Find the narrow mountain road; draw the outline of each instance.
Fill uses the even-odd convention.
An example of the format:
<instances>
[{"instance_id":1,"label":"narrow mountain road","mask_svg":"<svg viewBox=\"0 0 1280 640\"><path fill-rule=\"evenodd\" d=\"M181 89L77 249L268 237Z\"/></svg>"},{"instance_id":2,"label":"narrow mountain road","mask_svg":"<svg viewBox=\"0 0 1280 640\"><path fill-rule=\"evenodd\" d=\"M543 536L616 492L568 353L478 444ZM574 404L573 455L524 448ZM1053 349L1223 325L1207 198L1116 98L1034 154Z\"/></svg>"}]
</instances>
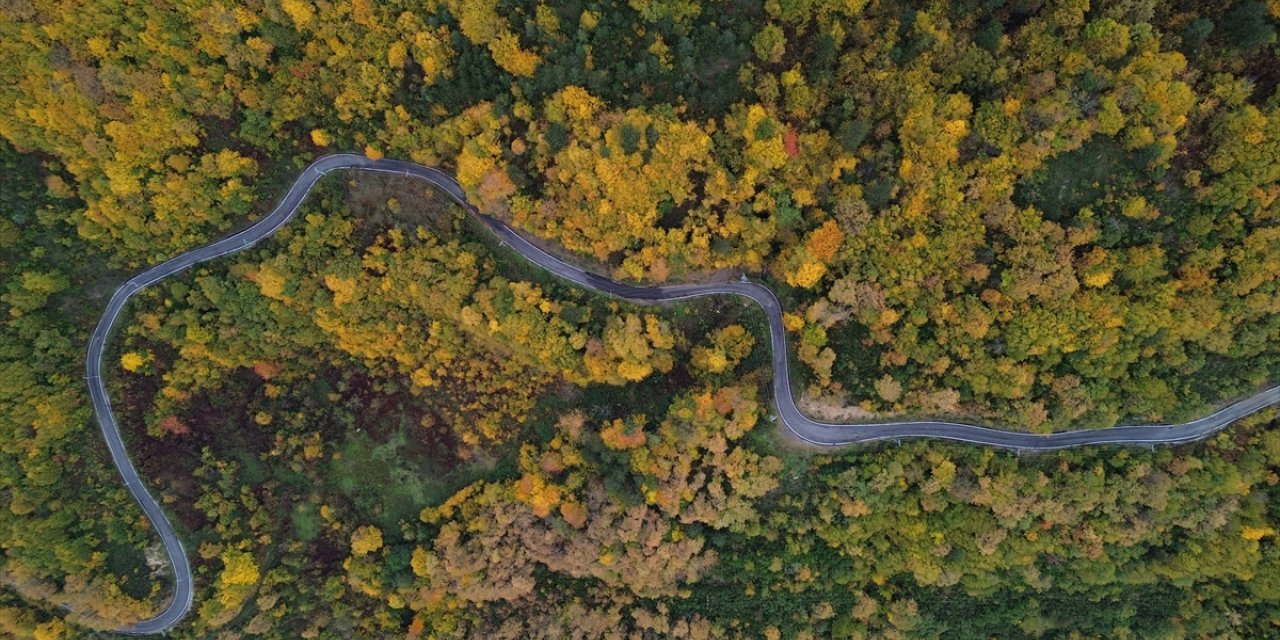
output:
<instances>
[{"instance_id":1,"label":"narrow mountain road","mask_svg":"<svg viewBox=\"0 0 1280 640\"><path fill-rule=\"evenodd\" d=\"M801 440L818 445L835 446L888 439L937 438L1020 451L1039 451L1100 444L1143 445L1183 443L1202 439L1245 416L1280 402L1280 387L1271 388L1203 418L1181 424L1119 427L1040 434L1021 433L962 423L925 421L855 424L831 424L814 421L801 413L794 402L781 305L771 290L760 284L747 282L641 287L620 283L572 266L542 251L504 223L476 211L452 176L439 170L404 161L387 159L373 160L360 155L342 154L321 157L304 170L274 210L256 223L235 235L193 250L151 268L130 279L114 293L89 342L86 374L96 415L112 457L128 489L155 527L174 567L174 599L157 617L118 630L124 633L137 634L164 633L188 614L193 602L192 572L184 548L156 499L147 491L126 451L101 375L105 343L128 300L143 288L200 263L242 251L274 233L295 215L309 191L326 174L335 170L363 170L423 179L446 192L508 245L536 265L564 279L590 289L629 301L671 301L711 295L730 294L754 300L767 314L773 358L773 387L778 415L783 425Z\"/></svg>"}]
</instances>

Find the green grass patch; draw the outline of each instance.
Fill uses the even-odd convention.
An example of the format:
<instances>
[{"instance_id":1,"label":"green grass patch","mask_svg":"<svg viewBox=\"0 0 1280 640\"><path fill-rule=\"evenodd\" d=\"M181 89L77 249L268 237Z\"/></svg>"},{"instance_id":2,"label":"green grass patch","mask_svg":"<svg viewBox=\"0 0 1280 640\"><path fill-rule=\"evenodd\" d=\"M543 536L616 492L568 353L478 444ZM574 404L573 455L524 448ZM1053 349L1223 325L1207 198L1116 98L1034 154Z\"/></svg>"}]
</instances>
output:
<instances>
[{"instance_id":1,"label":"green grass patch","mask_svg":"<svg viewBox=\"0 0 1280 640\"><path fill-rule=\"evenodd\" d=\"M1139 177L1140 167L1133 155L1123 149L1119 142L1107 136L1098 135L1091 138L1078 149L1057 155L1044 163L1042 167L1016 186L1014 200L1019 206L1034 206L1050 219L1058 221L1074 217L1080 209L1130 191Z\"/></svg>"},{"instance_id":2,"label":"green grass patch","mask_svg":"<svg viewBox=\"0 0 1280 640\"><path fill-rule=\"evenodd\" d=\"M350 498L359 511L365 512L386 531L397 529L401 520L416 520L421 509L426 506L440 503L460 488L484 475L482 467L470 465L451 466L440 457L426 454L411 438L411 429L422 430L419 425L403 424L384 441L376 441L362 430L349 432L339 450L339 455L330 459L328 472L336 489Z\"/></svg>"}]
</instances>

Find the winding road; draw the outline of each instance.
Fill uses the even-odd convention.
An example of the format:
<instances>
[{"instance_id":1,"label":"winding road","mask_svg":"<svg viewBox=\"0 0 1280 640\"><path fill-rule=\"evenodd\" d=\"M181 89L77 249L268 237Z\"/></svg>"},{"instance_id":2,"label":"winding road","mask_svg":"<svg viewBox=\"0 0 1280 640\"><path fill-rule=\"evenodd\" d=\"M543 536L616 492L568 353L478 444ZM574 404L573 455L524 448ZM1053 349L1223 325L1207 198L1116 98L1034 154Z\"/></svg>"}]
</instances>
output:
<instances>
[{"instance_id":1,"label":"winding road","mask_svg":"<svg viewBox=\"0 0 1280 640\"><path fill-rule=\"evenodd\" d=\"M781 304L771 290L761 284L746 282L639 287L614 281L565 263L541 250L504 223L476 211L452 176L439 170L404 161L388 159L373 160L360 155L340 154L321 157L305 169L276 207L267 216L235 235L193 250L148 269L128 280L115 292L90 339L85 373L98 423L126 487L145 512L159 534L174 569L174 598L160 615L118 630L130 634L162 633L176 625L189 611L193 603L193 577L185 550L163 510L144 485L128 455L101 376L103 352L111 332L129 299L143 288L200 263L242 251L276 232L295 215L310 190L325 174L337 170L358 170L420 178L443 190L489 228L500 239L537 266L584 287L629 301L669 301L728 293L754 300L767 314L773 362L773 390L780 422L801 440L817 445L834 446L887 439L936 438L1020 451L1039 451L1098 444L1143 445L1186 443L1204 438L1241 418L1280 402L1280 387L1271 388L1200 419L1181 424L1137 426L1031 434L951 422L920 421L856 424L832 424L815 421L800 413L793 397Z\"/></svg>"}]
</instances>

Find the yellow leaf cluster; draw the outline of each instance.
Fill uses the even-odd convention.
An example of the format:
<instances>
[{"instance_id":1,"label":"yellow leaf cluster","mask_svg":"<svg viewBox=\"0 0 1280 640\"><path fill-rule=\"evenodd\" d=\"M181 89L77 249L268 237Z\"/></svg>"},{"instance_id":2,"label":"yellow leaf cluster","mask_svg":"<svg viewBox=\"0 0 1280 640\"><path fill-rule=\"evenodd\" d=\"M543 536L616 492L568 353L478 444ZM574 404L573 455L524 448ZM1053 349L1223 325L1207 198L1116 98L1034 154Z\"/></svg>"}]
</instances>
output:
<instances>
[{"instance_id":1,"label":"yellow leaf cluster","mask_svg":"<svg viewBox=\"0 0 1280 640\"><path fill-rule=\"evenodd\" d=\"M315 14L315 9L308 0L282 0L281 7L295 24L299 27L305 27L311 22Z\"/></svg>"},{"instance_id":2,"label":"yellow leaf cluster","mask_svg":"<svg viewBox=\"0 0 1280 640\"><path fill-rule=\"evenodd\" d=\"M356 556L362 556L378 550L383 547L383 537L380 529L371 525L367 525L358 528L354 531L351 537L351 542L352 554Z\"/></svg>"},{"instance_id":3,"label":"yellow leaf cluster","mask_svg":"<svg viewBox=\"0 0 1280 640\"><path fill-rule=\"evenodd\" d=\"M54 619L47 622L39 624L32 631L32 638L35 640L58 640L66 637L67 628L65 623L62 620Z\"/></svg>"},{"instance_id":4,"label":"yellow leaf cluster","mask_svg":"<svg viewBox=\"0 0 1280 640\"><path fill-rule=\"evenodd\" d=\"M1113 272L1109 269L1097 269L1086 274L1083 279L1084 284L1090 287L1096 288L1100 288L1105 286L1112 281Z\"/></svg>"},{"instance_id":5,"label":"yellow leaf cluster","mask_svg":"<svg viewBox=\"0 0 1280 640\"><path fill-rule=\"evenodd\" d=\"M406 44L402 42L395 42L388 48L387 57L388 65L393 68L402 68L406 62L408 50Z\"/></svg>"},{"instance_id":6,"label":"yellow leaf cluster","mask_svg":"<svg viewBox=\"0 0 1280 640\"><path fill-rule=\"evenodd\" d=\"M828 263L834 258L844 239L844 233L835 221L829 219L820 227L812 232L807 239L806 246L813 256L824 263Z\"/></svg>"},{"instance_id":7,"label":"yellow leaf cluster","mask_svg":"<svg viewBox=\"0 0 1280 640\"><path fill-rule=\"evenodd\" d=\"M1272 536L1276 534L1275 530L1271 527L1253 527L1247 526L1242 528L1241 537L1246 540L1253 541L1261 540L1263 537Z\"/></svg>"},{"instance_id":8,"label":"yellow leaf cluster","mask_svg":"<svg viewBox=\"0 0 1280 640\"><path fill-rule=\"evenodd\" d=\"M623 361L617 365L617 374L625 380L633 382L638 382L643 380L649 376L653 371L653 367L644 362Z\"/></svg>"},{"instance_id":9,"label":"yellow leaf cluster","mask_svg":"<svg viewBox=\"0 0 1280 640\"><path fill-rule=\"evenodd\" d=\"M553 115L558 110L563 118L583 122L590 121L601 107L601 101L579 86L568 86L558 93L552 103L547 106Z\"/></svg>"},{"instance_id":10,"label":"yellow leaf cluster","mask_svg":"<svg viewBox=\"0 0 1280 640\"><path fill-rule=\"evenodd\" d=\"M551 514L551 509L561 501L561 494L559 486L547 482L539 476L527 473L515 484L515 495L516 499L529 505L532 509L533 513L539 517L546 517Z\"/></svg>"},{"instance_id":11,"label":"yellow leaf cluster","mask_svg":"<svg viewBox=\"0 0 1280 640\"><path fill-rule=\"evenodd\" d=\"M251 555L247 553L238 551L229 551L222 556L224 567L219 579L223 587L229 587L255 584L259 578L259 569Z\"/></svg>"},{"instance_id":12,"label":"yellow leaf cluster","mask_svg":"<svg viewBox=\"0 0 1280 640\"><path fill-rule=\"evenodd\" d=\"M120 360L122 368L130 372L136 372L146 363L146 358L142 355L134 351L130 351L123 354Z\"/></svg>"},{"instance_id":13,"label":"yellow leaf cluster","mask_svg":"<svg viewBox=\"0 0 1280 640\"><path fill-rule=\"evenodd\" d=\"M354 299L356 294L357 289L355 280L350 278L345 278L333 275L326 275L324 280L326 287L330 289L333 293L333 303L335 307L345 305Z\"/></svg>"},{"instance_id":14,"label":"yellow leaf cluster","mask_svg":"<svg viewBox=\"0 0 1280 640\"><path fill-rule=\"evenodd\" d=\"M286 283L286 279L285 275L277 270L272 266L268 264L263 264L253 277L263 295L274 299L281 300L285 299L284 290Z\"/></svg>"},{"instance_id":15,"label":"yellow leaf cluster","mask_svg":"<svg viewBox=\"0 0 1280 640\"><path fill-rule=\"evenodd\" d=\"M817 284L826 273L827 269L826 265L819 262L805 262L792 274L788 275L787 280L790 285L805 288L810 288Z\"/></svg>"},{"instance_id":16,"label":"yellow leaf cluster","mask_svg":"<svg viewBox=\"0 0 1280 640\"><path fill-rule=\"evenodd\" d=\"M411 557L411 568L416 576L425 578L430 575L433 562L433 558L431 554L421 547L415 547Z\"/></svg>"},{"instance_id":17,"label":"yellow leaf cluster","mask_svg":"<svg viewBox=\"0 0 1280 640\"><path fill-rule=\"evenodd\" d=\"M536 54L520 48L518 40L515 34L510 32L506 32L489 42L488 46L495 63L505 70L514 75L522 77L528 77L534 75L541 58Z\"/></svg>"}]
</instances>

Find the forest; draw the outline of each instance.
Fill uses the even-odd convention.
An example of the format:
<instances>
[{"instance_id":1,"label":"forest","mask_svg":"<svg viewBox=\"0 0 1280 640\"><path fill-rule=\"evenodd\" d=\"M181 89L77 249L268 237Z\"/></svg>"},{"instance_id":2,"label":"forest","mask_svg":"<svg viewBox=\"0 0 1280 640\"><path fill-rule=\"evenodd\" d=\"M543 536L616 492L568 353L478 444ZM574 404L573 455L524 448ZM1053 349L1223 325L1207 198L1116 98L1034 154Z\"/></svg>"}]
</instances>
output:
<instances>
[{"instance_id":1,"label":"forest","mask_svg":"<svg viewBox=\"0 0 1280 640\"><path fill-rule=\"evenodd\" d=\"M1137 0L774 0L412 1L11 0L0 9L0 504L0 635L26 639L98 637L159 611L174 589L160 542L115 472L95 422L83 375L87 338L115 287L140 269L227 235L267 213L309 161L336 151L410 160L452 172L480 211L508 222L549 252L619 280L645 284L756 279L782 299L802 409L816 419L856 421L935 416L1035 432L1191 419L1280 378L1280 2ZM179 638L1205 638L1280 637L1280 416L1265 411L1199 443L1159 448L1092 447L1029 456L924 440L819 450L786 438L772 414L769 337L759 310L731 297L635 306L581 290L529 265L438 192L406 179L338 172L323 179L296 219L265 243L144 289L131 305L108 350L109 388L134 461L178 528L196 571L196 609L169 635Z\"/></svg>"}]
</instances>

